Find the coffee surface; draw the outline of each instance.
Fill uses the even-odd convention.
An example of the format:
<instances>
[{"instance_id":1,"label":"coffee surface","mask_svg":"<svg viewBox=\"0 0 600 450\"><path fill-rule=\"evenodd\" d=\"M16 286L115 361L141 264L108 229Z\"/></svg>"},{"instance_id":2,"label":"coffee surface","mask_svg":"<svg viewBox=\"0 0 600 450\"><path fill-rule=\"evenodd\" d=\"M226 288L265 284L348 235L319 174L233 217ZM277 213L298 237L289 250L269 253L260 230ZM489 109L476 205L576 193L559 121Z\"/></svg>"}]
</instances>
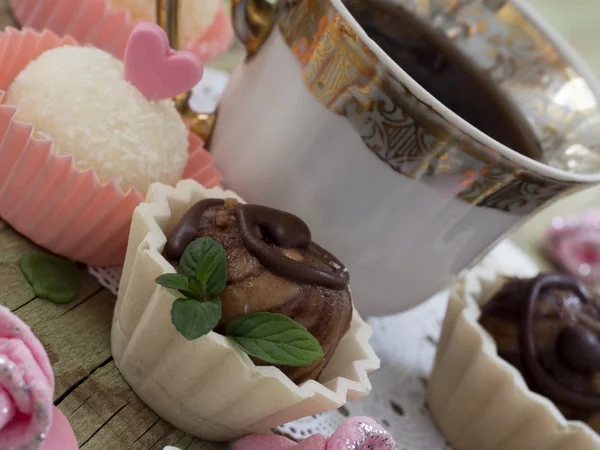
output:
<instances>
[{"instance_id":1,"label":"coffee surface","mask_svg":"<svg viewBox=\"0 0 600 450\"><path fill-rule=\"evenodd\" d=\"M366 32L403 70L433 96L459 116L484 133L512 149L531 158L540 159L540 146L532 130L524 117L510 99L491 78L480 70L465 56L453 46L452 42L439 31L421 21L399 6L385 9L375 1L355 0L344 0L344 4Z\"/></svg>"}]
</instances>

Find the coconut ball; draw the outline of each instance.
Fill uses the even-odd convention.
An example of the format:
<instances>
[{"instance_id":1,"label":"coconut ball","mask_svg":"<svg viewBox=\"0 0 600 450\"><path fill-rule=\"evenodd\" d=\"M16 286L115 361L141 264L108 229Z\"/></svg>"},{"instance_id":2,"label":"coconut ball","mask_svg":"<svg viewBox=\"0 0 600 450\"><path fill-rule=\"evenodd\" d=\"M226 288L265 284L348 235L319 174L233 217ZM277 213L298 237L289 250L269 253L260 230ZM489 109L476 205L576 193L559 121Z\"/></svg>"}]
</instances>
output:
<instances>
[{"instance_id":1,"label":"coconut ball","mask_svg":"<svg viewBox=\"0 0 600 450\"><path fill-rule=\"evenodd\" d=\"M171 99L155 102L147 100L141 92L124 78L124 63L104 51L89 47L66 46L49 50L27 65L9 87L5 103L17 106L16 120L33 124L35 132L52 140L57 155L72 155L76 168L82 170L93 168L102 182L115 180L124 192L135 187L143 196L150 184L157 181L174 185L181 177L188 158L188 132Z\"/></svg>"},{"instance_id":2,"label":"coconut ball","mask_svg":"<svg viewBox=\"0 0 600 450\"><path fill-rule=\"evenodd\" d=\"M212 23L220 5L220 0L180 0L180 15L179 19L180 27L180 38L185 42L190 42L201 36L208 28ZM122 8L128 10L135 21L143 21L156 22L156 0L110 0L110 6L113 8Z\"/></svg>"}]
</instances>

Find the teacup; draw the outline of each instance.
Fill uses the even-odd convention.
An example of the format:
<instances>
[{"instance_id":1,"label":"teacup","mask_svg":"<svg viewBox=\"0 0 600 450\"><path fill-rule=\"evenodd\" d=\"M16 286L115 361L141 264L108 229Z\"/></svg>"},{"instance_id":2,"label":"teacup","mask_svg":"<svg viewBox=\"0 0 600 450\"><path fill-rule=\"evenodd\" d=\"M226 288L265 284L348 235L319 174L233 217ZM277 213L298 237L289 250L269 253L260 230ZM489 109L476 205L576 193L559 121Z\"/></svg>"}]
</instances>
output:
<instances>
[{"instance_id":1,"label":"teacup","mask_svg":"<svg viewBox=\"0 0 600 450\"><path fill-rule=\"evenodd\" d=\"M234 24L249 53L237 68L219 105L209 144L226 184L247 200L295 212L309 224L315 241L327 247L349 267L355 305L363 315L380 315L400 312L421 303L474 262L507 231L553 199L600 181L600 85L574 52L528 5L500 0L303 0L297 1L239 0L233 4Z\"/></svg>"}]
</instances>

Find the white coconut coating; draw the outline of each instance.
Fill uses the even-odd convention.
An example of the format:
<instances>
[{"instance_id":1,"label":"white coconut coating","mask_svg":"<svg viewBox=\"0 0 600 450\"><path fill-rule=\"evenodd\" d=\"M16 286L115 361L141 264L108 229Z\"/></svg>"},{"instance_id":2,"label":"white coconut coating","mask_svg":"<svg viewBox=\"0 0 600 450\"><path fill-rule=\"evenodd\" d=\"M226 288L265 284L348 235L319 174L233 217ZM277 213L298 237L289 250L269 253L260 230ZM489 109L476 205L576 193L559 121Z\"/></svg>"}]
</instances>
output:
<instances>
[{"instance_id":1,"label":"white coconut coating","mask_svg":"<svg viewBox=\"0 0 600 450\"><path fill-rule=\"evenodd\" d=\"M185 42L189 42L201 36L208 28L212 23L220 5L220 0L180 0L180 38ZM110 0L110 7L128 9L133 19L137 21L147 21L156 22L156 0Z\"/></svg>"},{"instance_id":2,"label":"white coconut coating","mask_svg":"<svg viewBox=\"0 0 600 450\"><path fill-rule=\"evenodd\" d=\"M124 64L104 51L89 47L66 46L47 51L25 68L8 88L6 103L17 107L17 120L33 124L36 132L52 139L56 154L73 156L76 167L81 170L93 168L103 183L114 179L125 192L134 186L144 196L150 183L157 181L174 185L181 177L188 158L187 130L170 99L157 102L148 101L142 93L124 79Z\"/></svg>"}]
</instances>

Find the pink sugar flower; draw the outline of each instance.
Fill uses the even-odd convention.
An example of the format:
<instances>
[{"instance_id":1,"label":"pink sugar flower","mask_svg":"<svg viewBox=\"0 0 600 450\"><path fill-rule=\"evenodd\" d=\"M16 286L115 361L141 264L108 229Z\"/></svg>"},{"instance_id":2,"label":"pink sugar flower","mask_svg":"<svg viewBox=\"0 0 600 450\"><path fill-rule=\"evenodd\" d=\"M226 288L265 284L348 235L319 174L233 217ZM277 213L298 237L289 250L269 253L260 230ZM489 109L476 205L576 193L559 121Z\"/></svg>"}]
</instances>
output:
<instances>
[{"instance_id":1,"label":"pink sugar flower","mask_svg":"<svg viewBox=\"0 0 600 450\"><path fill-rule=\"evenodd\" d=\"M570 275L588 285L593 286L600 284L600 210L586 212L581 215L564 218L558 217L553 220L552 225L545 235L543 245L550 258Z\"/></svg>"},{"instance_id":2,"label":"pink sugar flower","mask_svg":"<svg viewBox=\"0 0 600 450\"><path fill-rule=\"evenodd\" d=\"M6 308L0 306L0 448L20 450L77 450L77 444L69 423L59 410L53 406L54 384L54 377L48 357L42 345L28 326Z\"/></svg>"}]
</instances>

